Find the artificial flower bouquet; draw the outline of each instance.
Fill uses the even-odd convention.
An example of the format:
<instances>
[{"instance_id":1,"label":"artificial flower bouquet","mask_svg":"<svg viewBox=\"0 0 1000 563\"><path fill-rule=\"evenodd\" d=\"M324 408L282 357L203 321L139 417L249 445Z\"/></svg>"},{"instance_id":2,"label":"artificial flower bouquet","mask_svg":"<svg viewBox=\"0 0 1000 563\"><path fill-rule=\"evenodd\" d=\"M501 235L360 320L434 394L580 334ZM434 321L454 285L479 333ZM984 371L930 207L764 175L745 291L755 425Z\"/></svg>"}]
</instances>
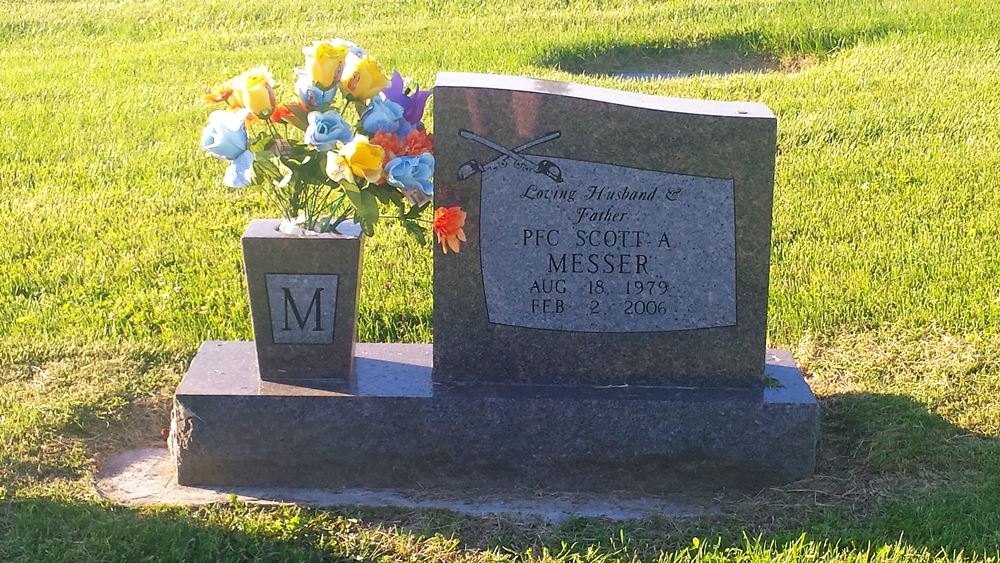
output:
<instances>
[{"instance_id":1,"label":"artificial flower bouquet","mask_svg":"<svg viewBox=\"0 0 1000 563\"><path fill-rule=\"evenodd\" d=\"M202 135L201 147L210 155L229 162L223 178L226 186L238 188L254 185L264 186L284 217L279 229L286 234L303 235L332 232L356 236L373 234L376 223L383 218L397 219L419 240L424 241L421 213L428 205L433 191L434 159L432 152L433 136L421 122L430 91L407 85L397 70L389 78L375 59L353 43L340 39L317 41L304 49L305 67L296 69L295 99L280 104L276 99L274 79L265 67L254 68L206 91L206 102L224 104L226 108L212 112ZM455 214L443 227L456 250L461 228ZM384 205L395 211L383 216Z\"/></svg>"}]
</instances>

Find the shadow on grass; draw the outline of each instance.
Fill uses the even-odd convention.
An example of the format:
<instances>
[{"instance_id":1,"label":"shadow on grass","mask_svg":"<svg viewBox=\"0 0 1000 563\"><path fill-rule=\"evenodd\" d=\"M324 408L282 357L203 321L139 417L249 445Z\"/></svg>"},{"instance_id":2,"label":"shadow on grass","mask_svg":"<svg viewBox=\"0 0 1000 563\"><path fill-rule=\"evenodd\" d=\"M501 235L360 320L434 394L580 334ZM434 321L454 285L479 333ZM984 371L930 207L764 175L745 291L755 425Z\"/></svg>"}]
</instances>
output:
<instances>
[{"instance_id":1,"label":"shadow on grass","mask_svg":"<svg viewBox=\"0 0 1000 563\"><path fill-rule=\"evenodd\" d=\"M156 511L140 512L124 508L46 499L23 499L0 504L0 560L7 562L109 561L324 561L330 556L296 539L294 530L234 530L202 523L179 510L164 509ZM268 536L286 536L280 539Z\"/></svg>"},{"instance_id":2,"label":"shadow on grass","mask_svg":"<svg viewBox=\"0 0 1000 563\"><path fill-rule=\"evenodd\" d=\"M846 393L820 398L822 425L816 477L763 493L752 501L750 513L763 508L753 530L784 541L793 541L804 532L813 538L831 538L843 546L886 545L901 539L908 544L935 553L942 550L996 555L1000 545L1000 513L995 508L995 500L1000 497L1000 478L995 469L1000 461L1000 439L965 429L928 410L928 406L906 395L871 393Z\"/></svg>"},{"instance_id":3,"label":"shadow on grass","mask_svg":"<svg viewBox=\"0 0 1000 563\"><path fill-rule=\"evenodd\" d=\"M157 443L169 408L170 398L158 396L165 388L176 386L176 374L188 359L171 352L150 348L125 349L114 351L69 348L65 350L31 349L26 347L11 355L10 362L0 368L0 376L5 379L2 392L14 398L0 405L0 487L12 490L59 479L73 480L85 478L103 453Z\"/></svg>"},{"instance_id":4,"label":"shadow on grass","mask_svg":"<svg viewBox=\"0 0 1000 563\"><path fill-rule=\"evenodd\" d=\"M691 538L701 538L704 544L746 548L745 536L792 547L805 534L807 541L827 541L827 549L869 550L869 546L897 546L918 551L995 555L1000 547L1000 513L994 506L1000 495L1000 439L970 432L927 410L927 406L904 395L860 393L835 395L821 400L823 426L816 477L749 496L727 492L718 497L725 516L706 518L653 518L617 523L595 518L576 518L557 525L524 524L508 520L461 518L443 511L421 511L402 518L389 516L393 511L364 509L355 513L361 520L386 522L419 535L440 534L458 539L464 548L508 551L547 548L554 553L564 550L564 545L574 545L573 552L583 554L592 548L605 555L619 554L625 545L628 553L647 559L691 546Z\"/></svg>"},{"instance_id":5,"label":"shadow on grass","mask_svg":"<svg viewBox=\"0 0 1000 563\"><path fill-rule=\"evenodd\" d=\"M68 413L66 422L47 430L33 447L20 448L8 457L0 457L0 491L6 486L13 490L29 484L60 479L74 480L86 478L92 469L92 464L100 465L103 460L123 451L145 447L162 446L163 432L168 424L172 399L168 397L150 397L136 400L117 413L108 414L106 408L94 404L79 405Z\"/></svg>"},{"instance_id":6,"label":"shadow on grass","mask_svg":"<svg viewBox=\"0 0 1000 563\"><path fill-rule=\"evenodd\" d=\"M693 44L680 42L621 43L613 40L551 47L535 63L575 74L644 79L670 78L701 75L724 75L742 73L795 72L811 65L837 51L851 47L860 42L880 38L894 30L890 27L876 27L868 29L839 31L809 28L798 35L790 37L773 36L759 32L738 33L716 36L707 41Z\"/></svg>"},{"instance_id":7,"label":"shadow on grass","mask_svg":"<svg viewBox=\"0 0 1000 563\"><path fill-rule=\"evenodd\" d=\"M820 399L823 426L822 430L821 463L832 465L819 469L835 472L851 468L861 468L870 473L914 476L928 472L945 473L956 471L972 471L988 469L983 463L986 452L1000 453L1000 443L993 437L974 433L953 424L936 413L928 412L927 406L906 395L866 393L836 394Z\"/></svg>"},{"instance_id":8,"label":"shadow on grass","mask_svg":"<svg viewBox=\"0 0 1000 563\"><path fill-rule=\"evenodd\" d=\"M864 393L836 395L822 399L823 429L817 477L751 496L724 493L719 499L726 516L700 519L656 518L617 523L595 518L577 518L558 524L460 516L449 511L347 507L331 510L291 507L259 507L223 504L201 509L150 509L139 511L102 504L41 498L15 500L0 505L0 561L106 561L143 559L199 561L256 560L293 561L396 558L416 560L452 560L457 550L517 553L547 549L553 553L650 559L691 546L692 537L719 549L747 549L745 536L762 538L762 545L794 546L804 533L807 541L827 541L822 550L864 550L885 545L932 553L963 551L967 554L993 554L1000 546L1000 514L993 505L1000 496L1000 477L994 470L1000 460L1000 440L957 427L907 396ZM162 404L143 406L121 420L123 425L161 416Z\"/></svg>"}]
</instances>

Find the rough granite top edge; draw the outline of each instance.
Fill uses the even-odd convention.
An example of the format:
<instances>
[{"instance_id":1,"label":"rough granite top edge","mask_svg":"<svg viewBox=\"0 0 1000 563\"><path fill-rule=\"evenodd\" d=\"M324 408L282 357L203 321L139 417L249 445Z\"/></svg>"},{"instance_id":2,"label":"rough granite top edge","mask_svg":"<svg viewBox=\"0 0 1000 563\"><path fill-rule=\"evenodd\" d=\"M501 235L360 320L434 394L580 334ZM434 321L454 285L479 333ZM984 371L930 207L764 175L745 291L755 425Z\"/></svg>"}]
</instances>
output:
<instances>
[{"instance_id":1,"label":"rough granite top edge","mask_svg":"<svg viewBox=\"0 0 1000 563\"><path fill-rule=\"evenodd\" d=\"M559 95L620 105L667 112L737 118L764 119L777 119L765 103L744 101L721 101L678 98L638 93L573 83L506 75L456 72L439 72L436 78L435 87L454 87L517 91Z\"/></svg>"},{"instance_id":2,"label":"rough granite top edge","mask_svg":"<svg viewBox=\"0 0 1000 563\"><path fill-rule=\"evenodd\" d=\"M255 347L252 341L205 341L177 390L178 396L257 396L429 398L436 394L431 380L432 344L392 344L357 343L355 350L358 363L356 384L350 387L338 380L323 381L305 380L290 382L261 382L257 372ZM768 405L814 405L816 400L790 352L786 350L768 349L765 372L781 385L763 389L763 404ZM696 399L699 391L705 392L701 400L719 400L726 389L680 389L676 399ZM628 390L603 390L606 399L629 400ZM547 395L544 389L533 389L526 397L540 398ZM592 395L571 393L566 398L594 399ZM498 393L499 397L512 395L485 388L488 394ZM652 400L666 400L658 396ZM461 394L448 393L458 398ZM654 387L645 391L655 392Z\"/></svg>"},{"instance_id":3,"label":"rough granite top edge","mask_svg":"<svg viewBox=\"0 0 1000 563\"><path fill-rule=\"evenodd\" d=\"M282 233L278 229L282 219L253 219L246 228L241 238L244 239L250 238L257 239L294 239L317 240L359 240L359 237L348 236L333 232L319 233L307 235L291 235Z\"/></svg>"}]
</instances>

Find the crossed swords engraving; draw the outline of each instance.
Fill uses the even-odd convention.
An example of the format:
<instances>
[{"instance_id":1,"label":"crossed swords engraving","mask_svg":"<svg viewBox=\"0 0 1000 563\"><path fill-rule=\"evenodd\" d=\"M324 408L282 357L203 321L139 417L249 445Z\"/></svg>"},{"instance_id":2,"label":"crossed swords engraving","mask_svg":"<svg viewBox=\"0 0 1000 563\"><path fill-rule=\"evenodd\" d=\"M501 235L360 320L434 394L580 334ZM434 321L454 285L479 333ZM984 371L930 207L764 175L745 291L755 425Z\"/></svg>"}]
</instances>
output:
<instances>
[{"instance_id":1,"label":"crossed swords engraving","mask_svg":"<svg viewBox=\"0 0 1000 563\"><path fill-rule=\"evenodd\" d=\"M561 137L561 132L555 131L511 149L464 129L458 132L461 137L481 144L490 148L527 166L535 172L546 176L558 183L564 182L561 171L557 165L548 160L543 159L536 163L520 154L521 152L541 144ZM459 166L458 173L458 179L462 181L484 171L483 166L474 158Z\"/></svg>"}]
</instances>

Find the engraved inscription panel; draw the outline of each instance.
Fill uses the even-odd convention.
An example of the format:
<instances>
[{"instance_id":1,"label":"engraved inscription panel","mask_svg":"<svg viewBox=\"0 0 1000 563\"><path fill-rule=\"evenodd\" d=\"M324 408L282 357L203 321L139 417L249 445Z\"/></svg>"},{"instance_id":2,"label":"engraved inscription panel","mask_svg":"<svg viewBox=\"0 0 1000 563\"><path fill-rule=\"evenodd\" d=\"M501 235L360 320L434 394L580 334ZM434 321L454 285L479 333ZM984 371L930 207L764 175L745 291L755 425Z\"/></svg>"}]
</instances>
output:
<instances>
[{"instance_id":1,"label":"engraved inscription panel","mask_svg":"<svg viewBox=\"0 0 1000 563\"><path fill-rule=\"evenodd\" d=\"M575 332L654 332L729 326L737 324L734 186L732 179L691 176L562 158L518 153L501 157L481 167L480 243L486 305L490 322L504 325Z\"/></svg>"},{"instance_id":2,"label":"engraved inscription panel","mask_svg":"<svg viewBox=\"0 0 1000 563\"><path fill-rule=\"evenodd\" d=\"M329 344L333 342L338 276L334 274L266 274L266 282L273 340L274 344Z\"/></svg>"}]
</instances>

